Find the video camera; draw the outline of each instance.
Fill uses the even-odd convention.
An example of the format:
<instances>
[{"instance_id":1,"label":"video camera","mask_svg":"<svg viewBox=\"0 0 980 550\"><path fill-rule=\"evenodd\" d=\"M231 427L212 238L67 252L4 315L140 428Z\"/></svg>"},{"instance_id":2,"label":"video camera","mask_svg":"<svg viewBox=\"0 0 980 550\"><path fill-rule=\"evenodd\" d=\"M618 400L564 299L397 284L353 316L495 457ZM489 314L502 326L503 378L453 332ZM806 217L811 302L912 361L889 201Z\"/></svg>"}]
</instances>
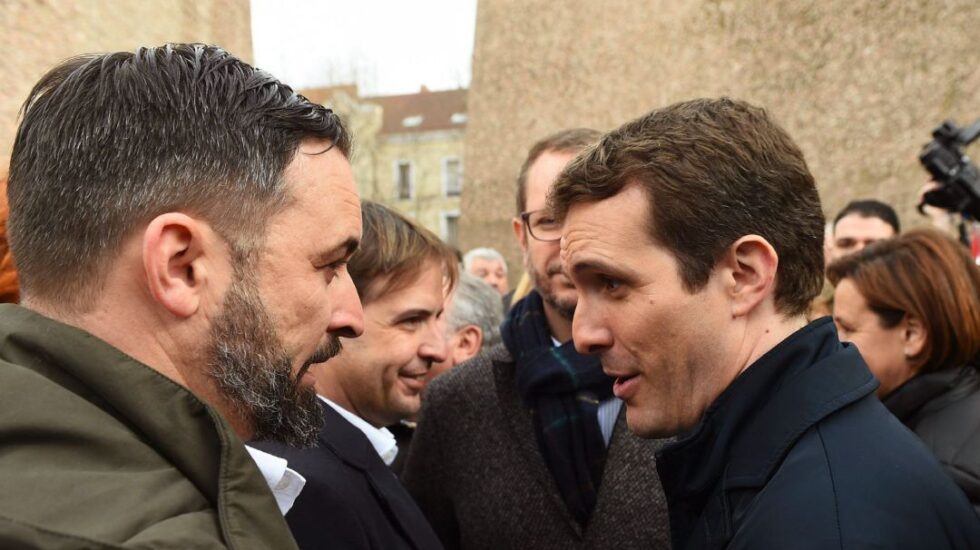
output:
<instances>
[{"instance_id":1,"label":"video camera","mask_svg":"<svg viewBox=\"0 0 980 550\"><path fill-rule=\"evenodd\" d=\"M980 220L980 172L962 149L980 136L980 118L968 127L960 130L951 119L946 121L932 132L933 140L924 146L919 157L921 163L939 185L939 187L925 193L919 208L926 204L959 213L965 218Z\"/></svg>"}]
</instances>

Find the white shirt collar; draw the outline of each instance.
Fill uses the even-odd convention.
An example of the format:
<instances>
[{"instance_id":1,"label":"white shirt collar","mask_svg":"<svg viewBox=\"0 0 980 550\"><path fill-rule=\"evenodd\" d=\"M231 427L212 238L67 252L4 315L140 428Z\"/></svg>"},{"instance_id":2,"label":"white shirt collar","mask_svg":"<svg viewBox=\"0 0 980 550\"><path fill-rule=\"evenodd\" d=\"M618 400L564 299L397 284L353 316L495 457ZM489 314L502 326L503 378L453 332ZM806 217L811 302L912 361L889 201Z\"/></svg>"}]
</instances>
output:
<instances>
[{"instance_id":1,"label":"white shirt collar","mask_svg":"<svg viewBox=\"0 0 980 550\"><path fill-rule=\"evenodd\" d=\"M244 445L268 484L283 515L285 515L293 505L306 483L305 478L297 472L289 468L285 459L270 454L249 446Z\"/></svg>"},{"instance_id":2,"label":"white shirt collar","mask_svg":"<svg viewBox=\"0 0 980 550\"><path fill-rule=\"evenodd\" d=\"M354 426L364 433L367 438L385 464L390 466L397 455L398 449L395 437L387 428L377 428L356 415L340 406L328 399L320 395L320 399L330 406Z\"/></svg>"}]
</instances>

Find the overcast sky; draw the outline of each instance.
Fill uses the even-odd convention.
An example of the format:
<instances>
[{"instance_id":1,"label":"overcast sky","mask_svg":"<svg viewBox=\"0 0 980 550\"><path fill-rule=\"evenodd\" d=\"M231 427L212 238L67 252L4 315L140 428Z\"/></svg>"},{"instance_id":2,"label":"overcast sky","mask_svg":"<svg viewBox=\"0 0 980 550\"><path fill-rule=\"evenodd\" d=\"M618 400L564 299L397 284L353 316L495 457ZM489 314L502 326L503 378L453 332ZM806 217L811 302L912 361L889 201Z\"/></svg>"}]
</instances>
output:
<instances>
[{"instance_id":1,"label":"overcast sky","mask_svg":"<svg viewBox=\"0 0 980 550\"><path fill-rule=\"evenodd\" d=\"M433 90L450 89L469 85L477 0L251 0L252 27L255 64L296 88L357 82L363 95L387 95L417 92L422 84Z\"/></svg>"}]
</instances>

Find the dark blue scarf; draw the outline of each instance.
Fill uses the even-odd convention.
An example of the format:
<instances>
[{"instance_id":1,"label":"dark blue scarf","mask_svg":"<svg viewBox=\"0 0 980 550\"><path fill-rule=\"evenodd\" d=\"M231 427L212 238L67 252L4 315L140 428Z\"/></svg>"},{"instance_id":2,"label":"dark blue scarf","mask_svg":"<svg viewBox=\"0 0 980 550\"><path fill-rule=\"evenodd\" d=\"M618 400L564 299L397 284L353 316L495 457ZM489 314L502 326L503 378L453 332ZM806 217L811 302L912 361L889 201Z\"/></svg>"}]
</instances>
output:
<instances>
[{"instance_id":1,"label":"dark blue scarf","mask_svg":"<svg viewBox=\"0 0 980 550\"><path fill-rule=\"evenodd\" d=\"M571 341L555 348L546 320L541 295L533 290L528 296L513 306L501 328L502 341L515 359L517 387L525 404L530 410L540 450L569 510L581 525L586 525L594 507L606 454L606 448L597 417L599 402L612 396L613 379L605 375L597 357L578 354Z\"/></svg>"}]
</instances>

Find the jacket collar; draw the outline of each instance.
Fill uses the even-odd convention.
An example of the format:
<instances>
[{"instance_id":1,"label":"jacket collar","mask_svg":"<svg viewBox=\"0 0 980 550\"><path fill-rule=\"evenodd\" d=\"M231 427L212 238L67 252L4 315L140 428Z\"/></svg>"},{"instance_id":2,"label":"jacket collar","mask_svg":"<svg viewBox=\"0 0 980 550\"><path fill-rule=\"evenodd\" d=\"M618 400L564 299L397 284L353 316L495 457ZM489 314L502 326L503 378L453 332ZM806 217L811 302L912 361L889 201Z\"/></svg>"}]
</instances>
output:
<instances>
[{"instance_id":1,"label":"jacket collar","mask_svg":"<svg viewBox=\"0 0 980 550\"><path fill-rule=\"evenodd\" d=\"M980 374L975 366L968 365L960 368L947 368L924 373L912 378L884 398L883 403L897 418L907 425L914 425L916 417L927 410L940 409L980 390Z\"/></svg>"},{"instance_id":2,"label":"jacket collar","mask_svg":"<svg viewBox=\"0 0 980 550\"><path fill-rule=\"evenodd\" d=\"M823 418L873 392L878 385L853 345L839 343L831 318L825 318L814 322L794 333L760 358L736 379L707 410L700 423L688 434L659 453L657 467L667 498L675 544L685 540L711 500L727 490L757 488L765 485L787 452L804 433Z\"/></svg>"},{"instance_id":3,"label":"jacket collar","mask_svg":"<svg viewBox=\"0 0 980 550\"><path fill-rule=\"evenodd\" d=\"M185 388L98 338L78 328L60 323L20 306L5 304L0 306L0 340L3 358L39 371L54 379L65 378L84 388L84 398L115 416L185 476L217 510L223 535L230 548L255 544L257 538L264 544L283 545L292 540L268 486L240 440L220 414Z\"/></svg>"}]
</instances>

